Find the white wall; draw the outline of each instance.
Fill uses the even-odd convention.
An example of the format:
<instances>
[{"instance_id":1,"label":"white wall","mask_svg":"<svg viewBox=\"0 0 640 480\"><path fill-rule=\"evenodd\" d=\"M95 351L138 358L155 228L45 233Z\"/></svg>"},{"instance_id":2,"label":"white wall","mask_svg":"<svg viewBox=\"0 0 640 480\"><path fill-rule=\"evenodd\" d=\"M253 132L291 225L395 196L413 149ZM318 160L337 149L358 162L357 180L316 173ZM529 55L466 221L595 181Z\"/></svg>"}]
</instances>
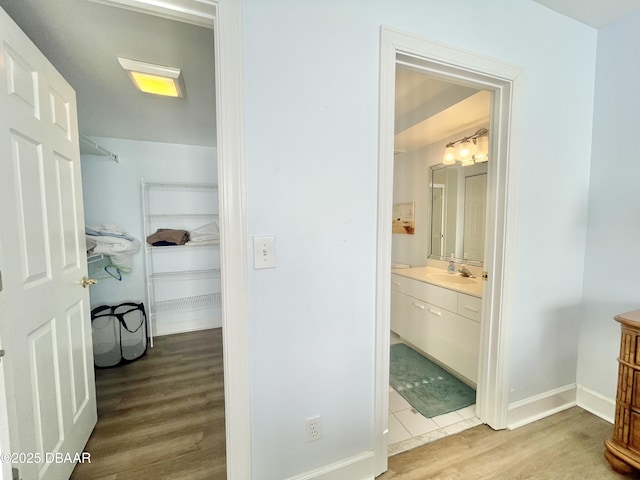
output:
<instances>
[{"instance_id":1,"label":"white wall","mask_svg":"<svg viewBox=\"0 0 640 480\"><path fill-rule=\"evenodd\" d=\"M246 0L243 4L248 235L273 234L277 240L277 269L249 271L250 309L252 468L255 480L289 478L373 449L374 343L378 113L379 31L383 24L523 67L526 79L513 163L519 181L512 186L518 225L517 270L506 320L511 323L510 399L511 403L576 381L577 321L573 311L581 303L591 134L596 31L527 0L493 0L480 7L472 0L416 0L359 2L298 0ZM323 439L305 443L304 419L321 414Z\"/></svg>"},{"instance_id":2,"label":"white wall","mask_svg":"<svg viewBox=\"0 0 640 480\"><path fill-rule=\"evenodd\" d=\"M640 98L637 87L640 83L639 56L634 46L640 42L640 13L635 13L599 31L598 42L594 114L593 147L589 200L589 215L584 286L584 301L581 313L580 350L578 369L578 382L585 387L614 401L617 381L617 360L620 337L620 325L612 319L614 315L639 308L640 276L640 256L638 252L638 240L640 236L640 191L638 184L640 165L634 146L640 124Z\"/></svg>"},{"instance_id":3,"label":"white wall","mask_svg":"<svg viewBox=\"0 0 640 480\"><path fill-rule=\"evenodd\" d=\"M400 203L415 202L415 227L413 235L392 233L392 262L408 264L412 266L425 266L427 258L427 246L430 234L430 196L429 183L430 179L428 153L438 149L427 146L416 151L399 154L394 157L394 183L393 198L394 204Z\"/></svg>"},{"instance_id":4,"label":"white wall","mask_svg":"<svg viewBox=\"0 0 640 480\"><path fill-rule=\"evenodd\" d=\"M134 265L132 273L123 276L120 282L113 279L100 280L98 285L91 287L91 305L116 304L126 301L146 301L146 285L144 273L144 255L142 245L145 241L143 232L142 211L141 179L156 181L217 182L216 149L212 147L158 143L142 141L94 137L99 144L110 151L119 155L119 164L104 157L82 154L83 193L85 208L85 220L88 225L100 225L106 223L115 223L141 241L140 251L133 256Z\"/></svg>"},{"instance_id":5,"label":"white wall","mask_svg":"<svg viewBox=\"0 0 640 480\"><path fill-rule=\"evenodd\" d=\"M431 249L430 244L431 215L430 184L431 179L430 166L442 164L444 149L447 143L475 133L479 129L477 128L465 129L449 137L411 152L399 154L394 157L394 203L415 202L415 231L414 235L393 234L392 243L392 262L408 264L412 266L425 266ZM488 128L485 124L482 128Z\"/></svg>"}]
</instances>

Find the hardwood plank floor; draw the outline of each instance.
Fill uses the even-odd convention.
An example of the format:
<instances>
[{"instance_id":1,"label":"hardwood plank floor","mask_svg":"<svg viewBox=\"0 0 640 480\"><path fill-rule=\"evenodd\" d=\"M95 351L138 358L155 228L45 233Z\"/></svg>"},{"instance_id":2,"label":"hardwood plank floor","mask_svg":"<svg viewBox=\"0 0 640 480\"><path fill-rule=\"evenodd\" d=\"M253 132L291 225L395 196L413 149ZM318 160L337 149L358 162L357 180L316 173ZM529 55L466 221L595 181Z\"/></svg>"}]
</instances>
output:
<instances>
[{"instance_id":1,"label":"hardwood plank floor","mask_svg":"<svg viewBox=\"0 0 640 480\"><path fill-rule=\"evenodd\" d=\"M625 477L613 472L604 458L604 441L611 436L613 425L579 408L575 407L512 431L495 431L485 425L478 426L463 432L389 458L389 470L377 480L473 479L478 480L576 480L639 479L640 475Z\"/></svg>"},{"instance_id":2,"label":"hardwood plank floor","mask_svg":"<svg viewBox=\"0 0 640 480\"><path fill-rule=\"evenodd\" d=\"M78 464L70 480L226 480L226 472L222 348L221 328L205 331L158 337L146 356L130 364L110 369L97 369L96 376L99 421L84 451L91 453L91 463ZM640 479L640 474L624 477L613 472L603 456L604 442L612 433L613 425L577 407L570 409L513 431L495 431L483 425L389 458L389 470L376 480L460 480L577 480Z\"/></svg>"},{"instance_id":3,"label":"hardwood plank floor","mask_svg":"<svg viewBox=\"0 0 640 480\"><path fill-rule=\"evenodd\" d=\"M157 337L153 348L149 348L146 356L128 365L96 371L98 423L85 449L91 456L91 463L77 464L70 480L156 480L169 479L192 480L225 480L226 476L222 343L222 332L218 329Z\"/></svg>"}]
</instances>

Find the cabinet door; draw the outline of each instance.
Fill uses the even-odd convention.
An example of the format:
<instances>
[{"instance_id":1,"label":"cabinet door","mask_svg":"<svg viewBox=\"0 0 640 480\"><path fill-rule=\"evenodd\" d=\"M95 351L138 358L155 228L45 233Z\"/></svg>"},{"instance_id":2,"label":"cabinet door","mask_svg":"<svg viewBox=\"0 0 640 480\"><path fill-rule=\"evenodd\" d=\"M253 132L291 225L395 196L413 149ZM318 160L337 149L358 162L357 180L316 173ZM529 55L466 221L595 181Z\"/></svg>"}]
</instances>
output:
<instances>
[{"instance_id":1,"label":"cabinet door","mask_svg":"<svg viewBox=\"0 0 640 480\"><path fill-rule=\"evenodd\" d=\"M391 330L407 341L417 346L417 343L423 334L424 312L426 308L426 304L414 298L397 291L391 291Z\"/></svg>"},{"instance_id":2,"label":"cabinet door","mask_svg":"<svg viewBox=\"0 0 640 480\"><path fill-rule=\"evenodd\" d=\"M407 296L395 290L391 290L390 302L391 306L390 325L392 331L402 337L404 337L406 333L406 318L407 314L406 309L407 303L404 297Z\"/></svg>"},{"instance_id":3,"label":"cabinet door","mask_svg":"<svg viewBox=\"0 0 640 480\"><path fill-rule=\"evenodd\" d=\"M425 320L420 342L418 346L434 358L472 382L477 384L477 369L478 361L480 324L474 321L432 305L428 304L425 310Z\"/></svg>"}]
</instances>

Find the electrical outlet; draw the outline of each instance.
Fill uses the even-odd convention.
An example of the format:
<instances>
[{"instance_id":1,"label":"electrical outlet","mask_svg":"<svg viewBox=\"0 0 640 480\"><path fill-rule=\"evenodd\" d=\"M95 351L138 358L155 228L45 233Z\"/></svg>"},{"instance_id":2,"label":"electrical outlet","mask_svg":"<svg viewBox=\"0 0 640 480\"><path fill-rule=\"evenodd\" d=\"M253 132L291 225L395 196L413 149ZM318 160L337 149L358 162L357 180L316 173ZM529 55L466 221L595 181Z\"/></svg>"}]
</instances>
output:
<instances>
[{"instance_id":1,"label":"electrical outlet","mask_svg":"<svg viewBox=\"0 0 640 480\"><path fill-rule=\"evenodd\" d=\"M306 442L314 441L320 439L321 435L320 420L320 416L311 417L306 419Z\"/></svg>"}]
</instances>

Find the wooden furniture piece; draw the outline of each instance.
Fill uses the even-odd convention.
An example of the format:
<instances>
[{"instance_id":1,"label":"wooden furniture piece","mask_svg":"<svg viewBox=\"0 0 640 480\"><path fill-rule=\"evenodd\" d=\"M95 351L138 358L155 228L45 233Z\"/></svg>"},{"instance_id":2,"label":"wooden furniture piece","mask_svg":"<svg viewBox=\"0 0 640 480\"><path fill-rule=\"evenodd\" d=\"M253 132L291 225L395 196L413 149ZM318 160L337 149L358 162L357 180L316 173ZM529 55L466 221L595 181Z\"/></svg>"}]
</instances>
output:
<instances>
[{"instance_id":1,"label":"wooden furniture piece","mask_svg":"<svg viewBox=\"0 0 640 480\"><path fill-rule=\"evenodd\" d=\"M640 310L636 310L627 313L616 315L615 320L621 324L621 341L620 345L618 382L614 428L612 437L605 442L605 449L604 456L615 471L622 474L629 474L635 469L640 469Z\"/></svg>"}]
</instances>

